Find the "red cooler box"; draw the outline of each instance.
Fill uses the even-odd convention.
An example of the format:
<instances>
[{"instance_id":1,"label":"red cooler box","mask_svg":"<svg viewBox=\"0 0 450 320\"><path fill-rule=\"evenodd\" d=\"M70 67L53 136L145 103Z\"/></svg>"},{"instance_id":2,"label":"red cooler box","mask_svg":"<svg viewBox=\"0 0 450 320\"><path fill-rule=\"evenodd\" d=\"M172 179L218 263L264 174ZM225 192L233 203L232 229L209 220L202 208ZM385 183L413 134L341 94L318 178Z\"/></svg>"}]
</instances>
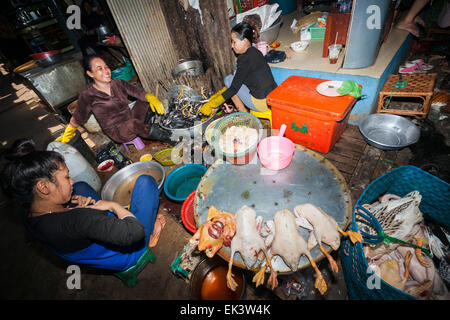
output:
<instances>
[{"instance_id":1,"label":"red cooler box","mask_svg":"<svg viewBox=\"0 0 450 320\"><path fill-rule=\"evenodd\" d=\"M352 108L356 101L353 97L349 95L334 97L329 97L318 93L316 89L319 84L328 80L297 76L291 76L282 83L273 91L267 97L267 102L271 108L272 112L272 129L278 129L285 123L287 127L285 136L293 141L293 142L322 153L326 153L330 151L345 129L347 124L349 115Z\"/></svg>"}]
</instances>

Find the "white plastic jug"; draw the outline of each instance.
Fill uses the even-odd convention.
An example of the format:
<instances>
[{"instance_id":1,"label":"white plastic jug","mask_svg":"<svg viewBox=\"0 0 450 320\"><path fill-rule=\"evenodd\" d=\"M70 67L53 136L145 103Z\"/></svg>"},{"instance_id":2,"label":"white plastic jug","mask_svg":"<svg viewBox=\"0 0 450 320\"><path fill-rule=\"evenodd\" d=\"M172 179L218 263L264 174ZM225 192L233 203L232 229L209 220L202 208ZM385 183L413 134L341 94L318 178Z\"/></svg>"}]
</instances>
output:
<instances>
[{"instance_id":1,"label":"white plastic jug","mask_svg":"<svg viewBox=\"0 0 450 320\"><path fill-rule=\"evenodd\" d=\"M48 144L47 149L49 151L54 151L59 153L63 155L64 159L69 171L69 177L76 182L83 181L87 183L94 189L99 192L101 188L101 182L99 177L96 172L88 162L77 149L67 144L59 142L52 142Z\"/></svg>"}]
</instances>

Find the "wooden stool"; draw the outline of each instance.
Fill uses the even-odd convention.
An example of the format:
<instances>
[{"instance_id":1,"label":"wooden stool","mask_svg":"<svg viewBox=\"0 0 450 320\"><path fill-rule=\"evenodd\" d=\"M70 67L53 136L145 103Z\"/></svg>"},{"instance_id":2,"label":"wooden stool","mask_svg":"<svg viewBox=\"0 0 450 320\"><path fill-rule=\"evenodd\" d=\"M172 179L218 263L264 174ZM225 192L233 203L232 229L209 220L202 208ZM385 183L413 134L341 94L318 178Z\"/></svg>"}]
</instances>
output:
<instances>
[{"instance_id":1,"label":"wooden stool","mask_svg":"<svg viewBox=\"0 0 450 320\"><path fill-rule=\"evenodd\" d=\"M379 99L377 113L388 113L409 116L414 116L418 118L427 118L430 109L437 73L418 73L416 74L402 74L402 81L407 82L406 87L395 88L398 87L399 75L390 75L379 94ZM391 109L389 105L385 108L386 100L392 97L415 97L423 99L423 106L417 110Z\"/></svg>"}]
</instances>

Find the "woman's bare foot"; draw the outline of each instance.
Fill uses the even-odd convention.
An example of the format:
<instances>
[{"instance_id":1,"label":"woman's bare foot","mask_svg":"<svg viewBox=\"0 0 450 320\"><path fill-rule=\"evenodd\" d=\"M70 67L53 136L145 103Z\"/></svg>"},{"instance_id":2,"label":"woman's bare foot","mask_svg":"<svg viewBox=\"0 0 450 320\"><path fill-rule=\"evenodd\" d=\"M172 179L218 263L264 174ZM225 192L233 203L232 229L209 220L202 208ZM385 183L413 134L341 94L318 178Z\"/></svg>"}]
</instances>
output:
<instances>
[{"instance_id":1,"label":"woman's bare foot","mask_svg":"<svg viewBox=\"0 0 450 320\"><path fill-rule=\"evenodd\" d=\"M163 215L159 214L158 214L155 220L154 229L152 235L150 236L149 243L149 247L155 247L157 244L162 231L166 223L165 217Z\"/></svg>"},{"instance_id":2,"label":"woman's bare foot","mask_svg":"<svg viewBox=\"0 0 450 320\"><path fill-rule=\"evenodd\" d=\"M402 21L398 23L396 27L397 29L404 30L409 32L413 35L417 37L419 37L419 30L417 26L413 22L409 23L406 23Z\"/></svg>"}]
</instances>

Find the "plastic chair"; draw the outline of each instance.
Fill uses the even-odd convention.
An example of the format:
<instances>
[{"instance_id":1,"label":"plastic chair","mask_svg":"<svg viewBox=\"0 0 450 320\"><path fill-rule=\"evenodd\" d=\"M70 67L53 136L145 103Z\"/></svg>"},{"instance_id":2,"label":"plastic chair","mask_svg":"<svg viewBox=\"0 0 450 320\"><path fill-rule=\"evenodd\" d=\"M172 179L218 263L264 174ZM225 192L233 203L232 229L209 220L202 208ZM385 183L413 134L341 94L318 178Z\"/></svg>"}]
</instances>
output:
<instances>
[{"instance_id":1,"label":"plastic chair","mask_svg":"<svg viewBox=\"0 0 450 320\"><path fill-rule=\"evenodd\" d=\"M270 121L270 125L272 129L272 114L270 109L266 110L268 111L263 112L253 111L255 110L250 110L250 113L255 116L259 118L268 119Z\"/></svg>"},{"instance_id":2,"label":"plastic chair","mask_svg":"<svg viewBox=\"0 0 450 320\"><path fill-rule=\"evenodd\" d=\"M134 144L137 150L142 150L145 146L145 145L141 139L139 138L141 137L136 137L136 138L130 141L126 142L123 143L124 149L125 147L126 152L129 152L129 150L127 146L129 144Z\"/></svg>"},{"instance_id":3,"label":"plastic chair","mask_svg":"<svg viewBox=\"0 0 450 320\"><path fill-rule=\"evenodd\" d=\"M115 273L113 274L123 281L125 285L129 287L133 287L139 282L137 277L140 272L144 269L148 262L154 263L156 261L156 257L150 247L147 247L146 251L144 252L135 265L121 272Z\"/></svg>"}]
</instances>

